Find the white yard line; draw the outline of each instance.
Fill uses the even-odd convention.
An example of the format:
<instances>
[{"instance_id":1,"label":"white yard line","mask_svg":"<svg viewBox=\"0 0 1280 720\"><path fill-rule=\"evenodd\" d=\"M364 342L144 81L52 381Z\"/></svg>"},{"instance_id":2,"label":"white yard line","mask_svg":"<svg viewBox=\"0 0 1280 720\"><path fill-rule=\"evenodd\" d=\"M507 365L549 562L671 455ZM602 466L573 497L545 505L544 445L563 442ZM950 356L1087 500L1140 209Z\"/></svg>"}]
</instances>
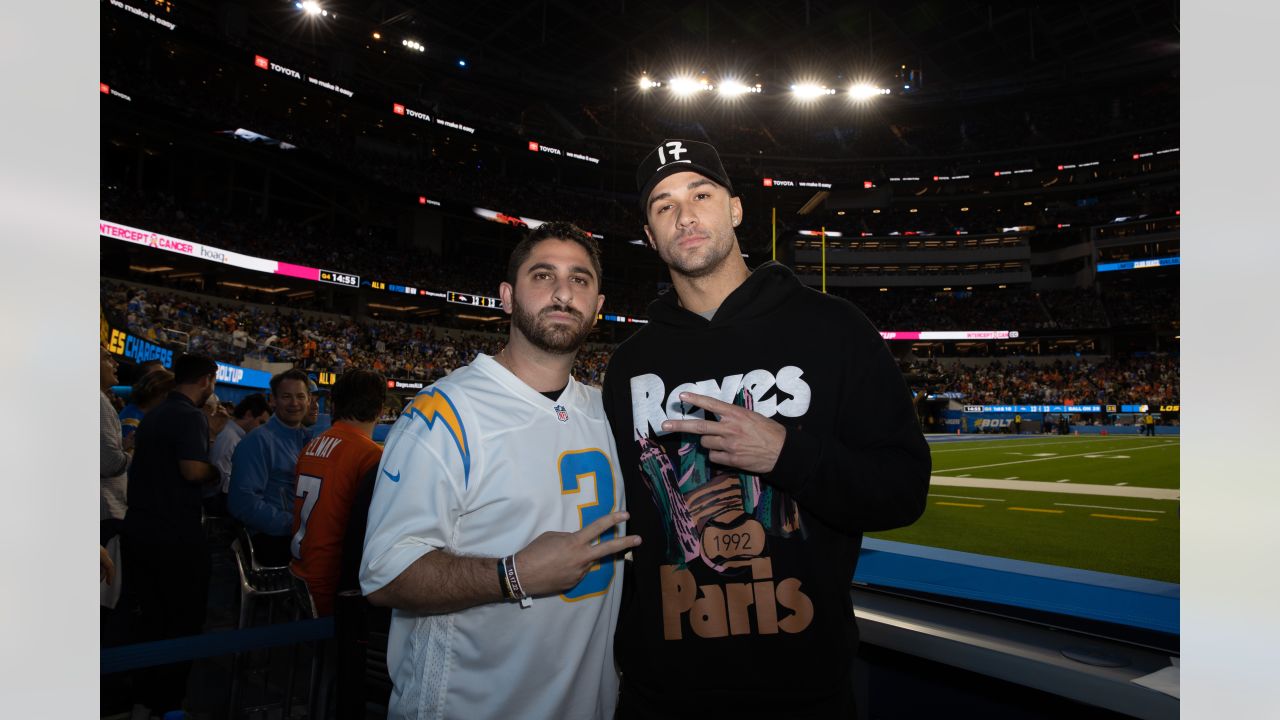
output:
<instances>
[{"instance_id":1,"label":"white yard line","mask_svg":"<svg viewBox=\"0 0 1280 720\"><path fill-rule=\"evenodd\" d=\"M936 469L937 472L950 472L1004 466L1008 465L1057 460L1075 457L1082 457L1092 455L1101 455L1105 453L1122 452L1134 452L1147 449L1168 449L1169 445L1163 444L1150 445L1134 448L1118 448L1107 451L1095 451L1075 454L1063 455L1047 458L1038 458L997 463L955 468Z\"/></svg>"},{"instance_id":2,"label":"white yard line","mask_svg":"<svg viewBox=\"0 0 1280 720\"><path fill-rule=\"evenodd\" d=\"M1166 511L1160 510L1141 509L1091 505L1060 503L1052 503L1056 506L1084 508L1115 510L1120 511L1165 514Z\"/></svg>"},{"instance_id":3,"label":"white yard line","mask_svg":"<svg viewBox=\"0 0 1280 720\"><path fill-rule=\"evenodd\" d=\"M1085 444L1150 440L1141 436L1129 436L1072 436L1068 439L1064 439L1048 442L1029 442L998 440L978 440L966 441L962 444L975 444L981 446L958 448L932 449L930 453L935 454L979 451L984 450L996 451L1035 447L1048 447ZM1164 440L1163 445L1178 445L1181 440ZM1005 443L998 445L987 443Z\"/></svg>"},{"instance_id":4,"label":"white yard line","mask_svg":"<svg viewBox=\"0 0 1280 720\"><path fill-rule=\"evenodd\" d=\"M931 487L961 487L1055 493L1118 497L1131 497L1166 500L1180 500L1180 489L1151 488L1128 486L1100 485L1014 480L989 479L968 477L962 478L935 475L931 477Z\"/></svg>"},{"instance_id":5,"label":"white yard line","mask_svg":"<svg viewBox=\"0 0 1280 720\"><path fill-rule=\"evenodd\" d=\"M956 499L978 500L992 502L1007 502L1003 499L989 498L965 496L948 495L943 494L929 493L928 496L933 497Z\"/></svg>"},{"instance_id":6,"label":"white yard line","mask_svg":"<svg viewBox=\"0 0 1280 720\"><path fill-rule=\"evenodd\" d=\"M1059 445L1077 445L1084 442L1101 442L1108 438L1090 439L1079 441L1070 441L1070 439L1062 439L1056 442L1013 442L1009 445L994 445L998 442L1010 442L1008 441L982 441L975 439L968 442L984 447L966 447L946 448L946 450L933 450L934 454L941 454L941 452L972 452L976 450L1012 450L1019 447L1049 447Z\"/></svg>"}]
</instances>

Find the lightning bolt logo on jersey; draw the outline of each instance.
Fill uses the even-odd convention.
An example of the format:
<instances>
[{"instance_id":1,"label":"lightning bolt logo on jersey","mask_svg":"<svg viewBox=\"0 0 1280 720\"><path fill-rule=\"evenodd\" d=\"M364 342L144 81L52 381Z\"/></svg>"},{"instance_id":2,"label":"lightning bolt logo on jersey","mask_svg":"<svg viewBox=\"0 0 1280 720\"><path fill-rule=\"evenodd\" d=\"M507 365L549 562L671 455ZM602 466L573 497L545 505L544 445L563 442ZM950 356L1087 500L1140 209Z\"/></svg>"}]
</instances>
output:
<instances>
[{"instance_id":1,"label":"lightning bolt logo on jersey","mask_svg":"<svg viewBox=\"0 0 1280 720\"><path fill-rule=\"evenodd\" d=\"M428 430L434 429L437 421L443 424L445 428L451 435L462 459L464 470L464 485L469 483L470 477L471 455L467 441L465 427L458 415L457 408L449 397L444 392L431 387L418 393L403 414L425 421Z\"/></svg>"}]
</instances>

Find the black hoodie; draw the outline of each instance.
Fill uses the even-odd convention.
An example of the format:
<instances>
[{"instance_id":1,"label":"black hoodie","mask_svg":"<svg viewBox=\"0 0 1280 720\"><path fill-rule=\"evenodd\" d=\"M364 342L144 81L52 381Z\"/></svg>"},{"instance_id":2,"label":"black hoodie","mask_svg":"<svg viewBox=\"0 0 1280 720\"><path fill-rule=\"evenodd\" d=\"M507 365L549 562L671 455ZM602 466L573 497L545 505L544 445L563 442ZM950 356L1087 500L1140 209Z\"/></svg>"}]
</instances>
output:
<instances>
[{"instance_id":1,"label":"black hoodie","mask_svg":"<svg viewBox=\"0 0 1280 720\"><path fill-rule=\"evenodd\" d=\"M904 380L879 333L852 303L807 289L784 265L768 262L728 296L710 321L681 307L673 290L649 305L649 324L617 348L608 366L603 393L626 485L629 532L643 536L628 567L614 647L622 675L624 707L647 708L673 718L683 715L808 717L842 705L852 693L850 669L857 642L849 590L864 532L907 526L922 514L932 465ZM749 407L787 427L786 439L773 471L758 477L710 463L696 436L661 432L661 421L703 415L677 399L686 390Z\"/></svg>"}]
</instances>

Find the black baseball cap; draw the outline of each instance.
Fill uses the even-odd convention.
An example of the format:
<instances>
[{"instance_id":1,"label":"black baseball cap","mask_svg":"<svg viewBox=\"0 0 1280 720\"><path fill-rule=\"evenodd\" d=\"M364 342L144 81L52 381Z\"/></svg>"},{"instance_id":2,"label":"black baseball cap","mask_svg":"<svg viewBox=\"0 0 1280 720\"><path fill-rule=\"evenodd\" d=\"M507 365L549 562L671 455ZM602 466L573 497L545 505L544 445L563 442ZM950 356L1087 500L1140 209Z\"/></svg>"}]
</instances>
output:
<instances>
[{"instance_id":1,"label":"black baseball cap","mask_svg":"<svg viewBox=\"0 0 1280 720\"><path fill-rule=\"evenodd\" d=\"M637 186L640 191L640 209L642 218L647 218L648 203L654 187L666 177L681 172L694 172L702 175L725 187L732 197L733 189L716 150L709 144L697 141L674 139L664 141L650 152L641 163L636 176Z\"/></svg>"}]
</instances>

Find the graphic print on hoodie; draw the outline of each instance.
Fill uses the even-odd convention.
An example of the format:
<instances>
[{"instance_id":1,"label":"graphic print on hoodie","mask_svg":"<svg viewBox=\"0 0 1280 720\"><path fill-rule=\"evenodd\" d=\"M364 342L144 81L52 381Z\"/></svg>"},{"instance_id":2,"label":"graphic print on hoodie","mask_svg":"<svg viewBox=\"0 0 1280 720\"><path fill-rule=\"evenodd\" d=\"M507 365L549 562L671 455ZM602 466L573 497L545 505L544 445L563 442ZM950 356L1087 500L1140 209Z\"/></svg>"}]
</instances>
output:
<instances>
[{"instance_id":1,"label":"graphic print on hoodie","mask_svg":"<svg viewBox=\"0 0 1280 720\"><path fill-rule=\"evenodd\" d=\"M758 476L711 463L708 450L700 443L700 436L682 433L678 452L679 466L675 468L656 438L637 433L642 473L655 502L667 520L667 559L682 569L693 559L700 557L705 565L723 575L729 567L742 567L763 554L767 535L787 536L802 530L798 507L785 494L761 483ZM733 404L749 410L753 409L751 394L746 388L740 388L733 398Z\"/></svg>"}]
</instances>

